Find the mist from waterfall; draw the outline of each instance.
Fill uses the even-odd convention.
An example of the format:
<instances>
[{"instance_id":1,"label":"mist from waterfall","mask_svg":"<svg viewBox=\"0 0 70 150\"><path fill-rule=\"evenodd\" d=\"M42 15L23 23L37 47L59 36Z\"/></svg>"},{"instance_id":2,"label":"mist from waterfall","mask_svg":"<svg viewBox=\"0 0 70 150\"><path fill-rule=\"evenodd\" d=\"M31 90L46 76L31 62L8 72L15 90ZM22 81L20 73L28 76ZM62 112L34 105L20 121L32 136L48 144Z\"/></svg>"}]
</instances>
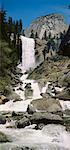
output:
<instances>
[{"instance_id":1,"label":"mist from waterfall","mask_svg":"<svg viewBox=\"0 0 70 150\"><path fill-rule=\"evenodd\" d=\"M30 68L34 68L35 66L35 54L34 50L35 44L34 39L25 37L24 36L20 36L22 43L22 68L24 71L24 72L30 69Z\"/></svg>"}]
</instances>

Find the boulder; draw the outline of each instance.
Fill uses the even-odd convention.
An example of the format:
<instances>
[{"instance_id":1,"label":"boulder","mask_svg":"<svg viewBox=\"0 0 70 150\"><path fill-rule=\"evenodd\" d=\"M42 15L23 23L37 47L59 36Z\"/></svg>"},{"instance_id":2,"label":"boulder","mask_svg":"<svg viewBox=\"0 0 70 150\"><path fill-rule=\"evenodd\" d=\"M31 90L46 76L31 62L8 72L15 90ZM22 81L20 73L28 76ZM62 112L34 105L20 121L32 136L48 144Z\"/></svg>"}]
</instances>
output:
<instances>
[{"instance_id":1,"label":"boulder","mask_svg":"<svg viewBox=\"0 0 70 150\"><path fill-rule=\"evenodd\" d=\"M20 101L21 100L19 95L17 94L13 91L11 91L11 94L7 96L8 99L16 101Z\"/></svg>"},{"instance_id":2,"label":"boulder","mask_svg":"<svg viewBox=\"0 0 70 150\"><path fill-rule=\"evenodd\" d=\"M70 88L63 90L61 93L56 95L56 98L59 98L61 100L65 100L69 101L70 99Z\"/></svg>"},{"instance_id":3,"label":"boulder","mask_svg":"<svg viewBox=\"0 0 70 150\"><path fill-rule=\"evenodd\" d=\"M32 114L37 111L36 110L33 106L34 105L28 105L27 110L28 114Z\"/></svg>"},{"instance_id":4,"label":"boulder","mask_svg":"<svg viewBox=\"0 0 70 150\"><path fill-rule=\"evenodd\" d=\"M38 110L36 111L45 112L58 114L61 114L62 116L62 108L60 104L59 100L54 99L50 97L51 98L46 99L48 98L37 99L39 100L33 100L31 103L31 105L33 105L34 109ZM30 107L29 106L29 108L30 108Z\"/></svg>"},{"instance_id":5,"label":"boulder","mask_svg":"<svg viewBox=\"0 0 70 150\"><path fill-rule=\"evenodd\" d=\"M6 97L11 94L12 89L13 88L9 85L5 87L4 90L4 94Z\"/></svg>"},{"instance_id":6,"label":"boulder","mask_svg":"<svg viewBox=\"0 0 70 150\"><path fill-rule=\"evenodd\" d=\"M44 123L40 123L39 125L38 123L36 127L35 125L35 129L38 130L42 130L45 125Z\"/></svg>"},{"instance_id":7,"label":"boulder","mask_svg":"<svg viewBox=\"0 0 70 150\"><path fill-rule=\"evenodd\" d=\"M0 131L0 143L6 142L10 142L10 141L6 135Z\"/></svg>"},{"instance_id":8,"label":"boulder","mask_svg":"<svg viewBox=\"0 0 70 150\"><path fill-rule=\"evenodd\" d=\"M9 99L3 95L0 95L0 104L4 104L9 101Z\"/></svg>"},{"instance_id":9,"label":"boulder","mask_svg":"<svg viewBox=\"0 0 70 150\"><path fill-rule=\"evenodd\" d=\"M65 73L63 77L62 78L62 85L65 86L70 87L70 71L66 73Z\"/></svg>"},{"instance_id":10,"label":"boulder","mask_svg":"<svg viewBox=\"0 0 70 150\"><path fill-rule=\"evenodd\" d=\"M30 122L28 118L24 117L25 118L20 119L22 120L16 121L16 124L17 128L23 128L31 124L30 123Z\"/></svg>"},{"instance_id":11,"label":"boulder","mask_svg":"<svg viewBox=\"0 0 70 150\"><path fill-rule=\"evenodd\" d=\"M2 116L0 114L0 124L5 124L6 123L6 119Z\"/></svg>"},{"instance_id":12,"label":"boulder","mask_svg":"<svg viewBox=\"0 0 70 150\"><path fill-rule=\"evenodd\" d=\"M57 115L50 113L45 113L41 112L43 113L39 112L35 112L37 113L34 113L30 119L31 123L34 124L41 124L39 123L48 124L52 123L57 124L63 124L63 119L58 115Z\"/></svg>"},{"instance_id":13,"label":"boulder","mask_svg":"<svg viewBox=\"0 0 70 150\"><path fill-rule=\"evenodd\" d=\"M26 99L31 98L32 98L33 94L33 90L30 88L26 88L25 91L25 97Z\"/></svg>"}]
</instances>

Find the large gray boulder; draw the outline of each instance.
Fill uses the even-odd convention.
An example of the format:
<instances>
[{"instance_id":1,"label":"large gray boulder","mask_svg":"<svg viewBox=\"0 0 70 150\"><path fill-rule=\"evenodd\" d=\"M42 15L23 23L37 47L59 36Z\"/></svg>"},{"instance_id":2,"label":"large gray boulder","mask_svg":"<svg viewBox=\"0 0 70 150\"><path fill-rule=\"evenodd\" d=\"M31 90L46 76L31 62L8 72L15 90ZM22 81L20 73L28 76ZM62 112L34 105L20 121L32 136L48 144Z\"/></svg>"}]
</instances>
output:
<instances>
[{"instance_id":1,"label":"large gray boulder","mask_svg":"<svg viewBox=\"0 0 70 150\"><path fill-rule=\"evenodd\" d=\"M36 110L33 105L28 105L27 110L28 114L34 114L32 113L36 112Z\"/></svg>"},{"instance_id":2,"label":"large gray boulder","mask_svg":"<svg viewBox=\"0 0 70 150\"><path fill-rule=\"evenodd\" d=\"M31 87L31 83L27 83L25 87L25 97L26 99L31 98L32 98L33 94L33 91Z\"/></svg>"},{"instance_id":3,"label":"large gray boulder","mask_svg":"<svg viewBox=\"0 0 70 150\"><path fill-rule=\"evenodd\" d=\"M51 98L46 99L48 98L44 98L35 100L34 99L31 103L32 106L33 104L34 110L42 112L45 112L57 114L61 114L62 116L62 108L60 104L59 100L54 99L50 97ZM32 109L33 109L33 108L32 107Z\"/></svg>"},{"instance_id":4,"label":"large gray boulder","mask_svg":"<svg viewBox=\"0 0 70 150\"><path fill-rule=\"evenodd\" d=\"M45 113L38 112L34 113L30 119L31 123L34 124L41 124L39 123L48 124L52 123L57 124L63 124L63 119L58 115L57 115L50 113Z\"/></svg>"},{"instance_id":5,"label":"large gray boulder","mask_svg":"<svg viewBox=\"0 0 70 150\"><path fill-rule=\"evenodd\" d=\"M23 128L31 124L30 123L30 122L28 118L24 117L23 118L17 121L16 120L16 124L17 128Z\"/></svg>"},{"instance_id":6,"label":"large gray boulder","mask_svg":"<svg viewBox=\"0 0 70 150\"><path fill-rule=\"evenodd\" d=\"M61 100L68 100L66 101L70 100L70 88L63 90L61 93L56 95L56 98L59 98Z\"/></svg>"}]
</instances>

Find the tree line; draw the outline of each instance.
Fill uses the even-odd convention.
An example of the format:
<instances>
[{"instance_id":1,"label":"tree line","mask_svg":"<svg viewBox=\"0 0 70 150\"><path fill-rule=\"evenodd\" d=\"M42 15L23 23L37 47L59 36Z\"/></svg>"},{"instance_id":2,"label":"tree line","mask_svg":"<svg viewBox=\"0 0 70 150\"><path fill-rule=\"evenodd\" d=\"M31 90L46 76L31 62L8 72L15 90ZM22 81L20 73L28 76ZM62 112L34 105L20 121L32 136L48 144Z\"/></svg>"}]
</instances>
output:
<instances>
[{"instance_id":1,"label":"tree line","mask_svg":"<svg viewBox=\"0 0 70 150\"><path fill-rule=\"evenodd\" d=\"M19 43L20 42L19 37L22 32L23 28L22 20L21 19L17 20L16 21L11 18L13 17L8 17L7 19L7 14L6 10L2 9L0 9L0 77L6 77L4 76L8 75L9 70L11 73L11 69L13 69L16 65L18 61L20 58L20 49L21 47Z\"/></svg>"},{"instance_id":2,"label":"tree line","mask_svg":"<svg viewBox=\"0 0 70 150\"><path fill-rule=\"evenodd\" d=\"M14 40L17 34L19 36L22 31L23 25L22 24L22 20L21 19L17 20L16 21L11 18L13 17L8 17L8 20L7 18L7 14L6 9L5 11L2 7L0 10L0 39L4 39L9 42L11 41L9 41L10 39L11 33L15 34L14 35Z\"/></svg>"}]
</instances>

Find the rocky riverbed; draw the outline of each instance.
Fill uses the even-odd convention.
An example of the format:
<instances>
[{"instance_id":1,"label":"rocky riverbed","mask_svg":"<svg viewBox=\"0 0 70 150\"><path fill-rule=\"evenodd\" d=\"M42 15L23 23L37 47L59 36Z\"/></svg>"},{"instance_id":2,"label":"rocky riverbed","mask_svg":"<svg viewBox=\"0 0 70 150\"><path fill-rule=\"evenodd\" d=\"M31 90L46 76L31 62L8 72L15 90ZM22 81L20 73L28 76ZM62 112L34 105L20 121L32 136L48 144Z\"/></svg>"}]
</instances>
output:
<instances>
[{"instance_id":1,"label":"rocky riverbed","mask_svg":"<svg viewBox=\"0 0 70 150\"><path fill-rule=\"evenodd\" d=\"M0 113L0 134L2 137L2 143L0 138L0 146L1 150L28 150L26 149L33 150L47 150L45 149L52 150L65 150L63 149L68 150L70 149L70 101L69 74L69 68L66 69L67 73L63 76L62 84L61 85L58 79L58 84L54 77L54 82L46 79L47 78L43 79L42 78L38 80L32 79L34 80L28 79L27 80L28 75L27 73L23 75L23 73L18 73L16 76L18 82L11 87L11 94L7 94L7 98L5 94L5 97L1 96ZM34 77L34 72L32 72L33 74L29 75ZM67 66L65 67L69 66L69 61L68 59ZM59 68L60 70L60 66L59 64ZM64 65L61 66L64 67ZM39 76L39 71L38 74ZM52 71L51 74L52 76ZM36 73L35 76L37 75ZM49 73L48 76L50 75ZM6 135L1 135L4 134Z\"/></svg>"}]
</instances>

